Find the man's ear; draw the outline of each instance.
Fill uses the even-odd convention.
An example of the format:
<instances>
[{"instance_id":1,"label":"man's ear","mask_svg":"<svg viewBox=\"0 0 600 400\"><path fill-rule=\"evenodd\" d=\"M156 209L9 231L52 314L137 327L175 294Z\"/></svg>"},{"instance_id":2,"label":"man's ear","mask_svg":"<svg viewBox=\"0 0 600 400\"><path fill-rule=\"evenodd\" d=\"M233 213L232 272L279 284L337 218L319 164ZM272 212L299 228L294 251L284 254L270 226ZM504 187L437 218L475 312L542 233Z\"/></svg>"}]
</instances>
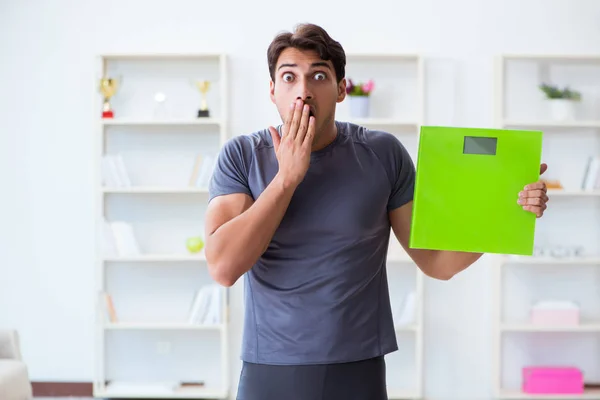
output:
<instances>
[{"instance_id":1,"label":"man's ear","mask_svg":"<svg viewBox=\"0 0 600 400\"><path fill-rule=\"evenodd\" d=\"M271 100L275 105L275 100L274 89L275 85L273 81L271 79L270 82L270 96Z\"/></svg>"},{"instance_id":2,"label":"man's ear","mask_svg":"<svg viewBox=\"0 0 600 400\"><path fill-rule=\"evenodd\" d=\"M338 85L338 92L337 101L338 103L342 102L345 98L346 97L346 93L347 83L345 78L343 78Z\"/></svg>"}]
</instances>

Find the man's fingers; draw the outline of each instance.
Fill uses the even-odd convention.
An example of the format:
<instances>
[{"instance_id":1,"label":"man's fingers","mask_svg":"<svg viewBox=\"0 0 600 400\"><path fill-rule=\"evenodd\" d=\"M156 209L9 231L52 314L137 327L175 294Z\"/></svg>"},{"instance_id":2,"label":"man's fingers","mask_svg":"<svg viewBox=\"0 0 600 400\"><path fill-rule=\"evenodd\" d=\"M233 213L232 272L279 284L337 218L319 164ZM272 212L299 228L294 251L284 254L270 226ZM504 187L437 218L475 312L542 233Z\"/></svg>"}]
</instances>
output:
<instances>
[{"instance_id":1,"label":"man's fingers","mask_svg":"<svg viewBox=\"0 0 600 400\"><path fill-rule=\"evenodd\" d=\"M308 127L306 133L303 144L309 146L307 147L311 147L315 133L315 118L314 116L310 116L308 120Z\"/></svg>"},{"instance_id":2,"label":"man's fingers","mask_svg":"<svg viewBox=\"0 0 600 400\"><path fill-rule=\"evenodd\" d=\"M550 200L547 194L547 187L545 183L540 181L526 185L522 191L519 194L518 204L522 205L524 210L534 213L539 218L542 216L547 207L546 203ZM547 169L547 164L541 164L540 169L540 174L543 174Z\"/></svg>"},{"instance_id":3,"label":"man's fingers","mask_svg":"<svg viewBox=\"0 0 600 400\"><path fill-rule=\"evenodd\" d=\"M545 199L547 202L548 198L548 197L546 192L540 189L534 189L536 190L532 190L522 191L519 195L520 198L539 197Z\"/></svg>"},{"instance_id":4,"label":"man's fingers","mask_svg":"<svg viewBox=\"0 0 600 400\"><path fill-rule=\"evenodd\" d=\"M295 103L291 103L287 114L284 118L286 119L283 121L282 132L281 136L282 138L286 136L290 130L291 123L293 118L295 107Z\"/></svg>"},{"instance_id":5,"label":"man's fingers","mask_svg":"<svg viewBox=\"0 0 600 400\"><path fill-rule=\"evenodd\" d=\"M529 197L525 198L520 198L518 202L522 205L527 205L540 206L545 204L545 203L544 199L537 197Z\"/></svg>"},{"instance_id":6,"label":"man's fingers","mask_svg":"<svg viewBox=\"0 0 600 400\"><path fill-rule=\"evenodd\" d=\"M280 141L281 140L278 132L277 129L271 126L270 125L269 130L271 134L274 146L275 152L277 152L279 147Z\"/></svg>"},{"instance_id":7,"label":"man's fingers","mask_svg":"<svg viewBox=\"0 0 600 400\"><path fill-rule=\"evenodd\" d=\"M303 105L302 115L300 121L299 127L296 135L296 139L299 143L303 142L307 132L309 123L310 111L310 107L306 104Z\"/></svg>"},{"instance_id":8,"label":"man's fingers","mask_svg":"<svg viewBox=\"0 0 600 400\"><path fill-rule=\"evenodd\" d=\"M537 217L541 216L541 211L542 211L540 207L530 206L526 206L525 205L524 210L534 213Z\"/></svg>"},{"instance_id":9,"label":"man's fingers","mask_svg":"<svg viewBox=\"0 0 600 400\"><path fill-rule=\"evenodd\" d=\"M539 182L539 181L534 183L526 185L524 188L525 191L536 190L542 190L545 192L547 191L546 186L544 183L545 182Z\"/></svg>"},{"instance_id":10,"label":"man's fingers","mask_svg":"<svg viewBox=\"0 0 600 400\"><path fill-rule=\"evenodd\" d=\"M542 216L544 211L545 211L547 207L545 204L542 206L524 206L523 209L530 212L534 213L538 218Z\"/></svg>"},{"instance_id":11,"label":"man's fingers","mask_svg":"<svg viewBox=\"0 0 600 400\"><path fill-rule=\"evenodd\" d=\"M301 117L302 117L303 105L302 101L298 100L294 103L294 109L293 111L291 123L288 134L290 137L290 139L295 139L297 134L300 123Z\"/></svg>"}]
</instances>

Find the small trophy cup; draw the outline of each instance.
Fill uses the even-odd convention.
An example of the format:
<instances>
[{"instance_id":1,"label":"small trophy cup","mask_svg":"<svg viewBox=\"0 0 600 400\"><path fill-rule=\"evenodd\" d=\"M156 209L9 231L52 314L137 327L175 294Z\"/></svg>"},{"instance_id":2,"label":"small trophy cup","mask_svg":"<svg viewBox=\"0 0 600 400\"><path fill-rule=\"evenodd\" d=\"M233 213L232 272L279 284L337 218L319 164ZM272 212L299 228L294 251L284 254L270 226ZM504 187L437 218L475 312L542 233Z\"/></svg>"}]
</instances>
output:
<instances>
[{"instance_id":1,"label":"small trophy cup","mask_svg":"<svg viewBox=\"0 0 600 400\"><path fill-rule=\"evenodd\" d=\"M114 96L118 89L121 81L121 79L113 78L100 78L100 93L104 96L104 100L102 104L102 118L114 118L115 115L112 108L110 104L110 98Z\"/></svg>"},{"instance_id":2,"label":"small trophy cup","mask_svg":"<svg viewBox=\"0 0 600 400\"><path fill-rule=\"evenodd\" d=\"M103 102L102 113L102 118L114 118L114 113L111 106L110 101L111 97L114 96L119 86L119 80L115 78L106 78L100 78L100 91L104 98Z\"/></svg>"},{"instance_id":3,"label":"small trophy cup","mask_svg":"<svg viewBox=\"0 0 600 400\"><path fill-rule=\"evenodd\" d=\"M197 116L198 118L205 117L210 117L210 111L208 108L206 96L207 93L210 88L210 81L206 80L196 80L195 84L197 88L201 93L202 97L200 109L198 111Z\"/></svg>"}]
</instances>

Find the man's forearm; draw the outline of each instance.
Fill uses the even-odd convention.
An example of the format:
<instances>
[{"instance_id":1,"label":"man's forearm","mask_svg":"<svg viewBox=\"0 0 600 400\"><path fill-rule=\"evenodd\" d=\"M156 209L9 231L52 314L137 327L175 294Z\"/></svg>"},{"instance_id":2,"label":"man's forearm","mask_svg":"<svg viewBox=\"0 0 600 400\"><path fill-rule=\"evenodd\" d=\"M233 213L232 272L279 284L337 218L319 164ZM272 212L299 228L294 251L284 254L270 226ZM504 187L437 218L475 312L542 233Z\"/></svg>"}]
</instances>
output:
<instances>
[{"instance_id":1,"label":"man's forearm","mask_svg":"<svg viewBox=\"0 0 600 400\"><path fill-rule=\"evenodd\" d=\"M453 276L466 269L480 258L484 253L457 252L455 251L437 251L434 257L433 264L433 268L440 277L440 279L449 279Z\"/></svg>"},{"instance_id":2,"label":"man's forearm","mask_svg":"<svg viewBox=\"0 0 600 400\"><path fill-rule=\"evenodd\" d=\"M233 285L241 276L251 268L267 248L287 209L296 187L287 184L281 176L277 175L256 200L247 210L219 227L208 239L210 243L210 251L208 244L206 251L214 277L219 283L229 286Z\"/></svg>"},{"instance_id":3,"label":"man's forearm","mask_svg":"<svg viewBox=\"0 0 600 400\"><path fill-rule=\"evenodd\" d=\"M411 255L421 270L427 275L433 278L443 280L447 280L467 268L480 258L484 254L478 253L420 249L411 249Z\"/></svg>"}]
</instances>

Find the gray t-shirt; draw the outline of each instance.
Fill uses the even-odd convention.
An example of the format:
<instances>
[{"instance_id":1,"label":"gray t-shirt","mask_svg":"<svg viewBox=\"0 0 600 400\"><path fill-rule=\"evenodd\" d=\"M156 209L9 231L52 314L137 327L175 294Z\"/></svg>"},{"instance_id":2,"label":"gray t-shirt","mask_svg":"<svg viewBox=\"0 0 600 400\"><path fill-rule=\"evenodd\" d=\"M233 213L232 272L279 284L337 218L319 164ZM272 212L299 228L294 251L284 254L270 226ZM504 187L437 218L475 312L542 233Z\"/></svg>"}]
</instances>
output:
<instances>
[{"instance_id":1,"label":"gray t-shirt","mask_svg":"<svg viewBox=\"0 0 600 400\"><path fill-rule=\"evenodd\" d=\"M405 148L397 138L390 133L372 130L349 123L336 121L338 134L333 142L325 148L311 154L310 166L304 179L296 190L283 219L266 251L245 275L245 310L242 359L247 362L270 364L312 364L350 362L387 354L398 349L392 318L386 270L386 259L391 230L388 212L413 200L415 172L414 164ZM278 165L269 130L264 130L232 138L222 148L209 187L209 198L234 193L246 193L256 200L278 172Z\"/></svg>"}]
</instances>

